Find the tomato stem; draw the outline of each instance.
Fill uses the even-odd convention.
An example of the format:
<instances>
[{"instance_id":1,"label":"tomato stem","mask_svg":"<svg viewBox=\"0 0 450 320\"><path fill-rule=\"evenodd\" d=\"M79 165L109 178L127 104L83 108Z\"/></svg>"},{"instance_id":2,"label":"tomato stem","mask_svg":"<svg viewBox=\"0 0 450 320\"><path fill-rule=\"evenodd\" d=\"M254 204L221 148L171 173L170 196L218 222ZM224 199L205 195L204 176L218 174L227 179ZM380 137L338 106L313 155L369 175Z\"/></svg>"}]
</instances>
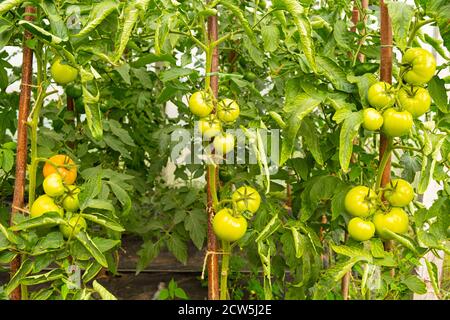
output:
<instances>
[{"instance_id":1,"label":"tomato stem","mask_svg":"<svg viewBox=\"0 0 450 320\"><path fill-rule=\"evenodd\" d=\"M222 259L221 271L220 290L220 300L227 300L228 296L227 284L228 278L229 264L229 260L231 255L230 242L228 241L223 240L222 243L222 248L223 252Z\"/></svg>"},{"instance_id":2,"label":"tomato stem","mask_svg":"<svg viewBox=\"0 0 450 320\"><path fill-rule=\"evenodd\" d=\"M376 190L374 191L378 191L380 188L384 171L389 160L393 149L392 146L392 138L388 138L388 145L385 152L383 154L382 158L381 158L377 174L376 186Z\"/></svg>"}]
</instances>

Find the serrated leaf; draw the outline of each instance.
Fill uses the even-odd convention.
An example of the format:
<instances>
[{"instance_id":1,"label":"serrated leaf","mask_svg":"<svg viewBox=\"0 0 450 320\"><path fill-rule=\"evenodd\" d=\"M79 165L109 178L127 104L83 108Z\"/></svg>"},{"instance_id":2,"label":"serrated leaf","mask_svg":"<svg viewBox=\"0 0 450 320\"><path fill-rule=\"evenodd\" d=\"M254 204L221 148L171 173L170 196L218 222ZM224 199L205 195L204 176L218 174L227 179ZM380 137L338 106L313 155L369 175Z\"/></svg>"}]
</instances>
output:
<instances>
[{"instance_id":1,"label":"serrated leaf","mask_svg":"<svg viewBox=\"0 0 450 320\"><path fill-rule=\"evenodd\" d=\"M347 256L351 258L360 258L369 262L372 262L372 257L370 253L363 249L358 248L356 247L352 247L345 245L335 245L331 243L330 245L333 251L339 254Z\"/></svg>"},{"instance_id":2,"label":"serrated leaf","mask_svg":"<svg viewBox=\"0 0 450 320\"><path fill-rule=\"evenodd\" d=\"M278 214L275 214L267 224L261 232L260 232L255 240L256 243L261 242L265 240L266 239L278 229L281 225L280 221L278 217Z\"/></svg>"},{"instance_id":3,"label":"serrated leaf","mask_svg":"<svg viewBox=\"0 0 450 320\"><path fill-rule=\"evenodd\" d=\"M353 113L345 119L341 128L340 135L339 159L341 167L344 172L348 172L350 162L353 150L353 139L357 136L360 127L363 121L363 114L362 109L361 111Z\"/></svg>"},{"instance_id":4,"label":"serrated leaf","mask_svg":"<svg viewBox=\"0 0 450 320\"><path fill-rule=\"evenodd\" d=\"M52 33L59 37L64 41L66 41L69 39L68 32L66 25L53 1L51 0L43 0L40 4L41 8L44 10L46 17L50 22L50 25Z\"/></svg>"},{"instance_id":5,"label":"serrated leaf","mask_svg":"<svg viewBox=\"0 0 450 320\"><path fill-rule=\"evenodd\" d=\"M367 93L370 86L376 82L377 82L377 78L372 74L365 74L361 76L355 76L351 75L347 76L348 81L357 85L360 99L361 103L364 108L366 108L370 106L368 101L367 98Z\"/></svg>"},{"instance_id":6,"label":"serrated leaf","mask_svg":"<svg viewBox=\"0 0 450 320\"><path fill-rule=\"evenodd\" d=\"M40 239L36 245L33 248L32 254L34 255L41 254L50 250L58 249L62 247L63 246L65 242L63 238L63 236L61 232L57 231L58 232L52 232L48 234L44 237Z\"/></svg>"},{"instance_id":7,"label":"serrated leaf","mask_svg":"<svg viewBox=\"0 0 450 320\"><path fill-rule=\"evenodd\" d=\"M378 238L372 238L370 241L370 248L372 256L376 258L384 258L386 255L382 241Z\"/></svg>"},{"instance_id":8,"label":"serrated leaf","mask_svg":"<svg viewBox=\"0 0 450 320\"><path fill-rule=\"evenodd\" d=\"M191 238L195 246L200 250L202 249L203 245L206 235L206 227L207 217L204 211L200 210L194 209L187 214L184 220L185 229L188 231Z\"/></svg>"},{"instance_id":9,"label":"serrated leaf","mask_svg":"<svg viewBox=\"0 0 450 320\"><path fill-rule=\"evenodd\" d=\"M187 262L187 246L185 242L178 236L175 236L173 233L166 242L168 250L174 255L177 260L184 264L188 263Z\"/></svg>"},{"instance_id":10,"label":"serrated leaf","mask_svg":"<svg viewBox=\"0 0 450 320\"><path fill-rule=\"evenodd\" d=\"M15 289L20 285L20 281L25 277L32 271L33 267L33 261L29 259L24 260L21 265L17 271L12 277L4 289L4 291L6 295L10 295L14 289Z\"/></svg>"},{"instance_id":11,"label":"serrated leaf","mask_svg":"<svg viewBox=\"0 0 450 320\"><path fill-rule=\"evenodd\" d=\"M47 212L41 216L33 218L26 219L15 225L11 227L10 226L10 230L15 231L27 230L28 229L35 228L43 226L52 226L62 224L66 224L66 221L62 218L61 217L59 213L55 212Z\"/></svg>"},{"instance_id":12,"label":"serrated leaf","mask_svg":"<svg viewBox=\"0 0 450 320\"><path fill-rule=\"evenodd\" d=\"M93 283L93 289L99 294L103 301L104 300L117 300L117 298L104 287L99 283L98 284L97 280L94 280Z\"/></svg>"},{"instance_id":13,"label":"serrated leaf","mask_svg":"<svg viewBox=\"0 0 450 320\"><path fill-rule=\"evenodd\" d=\"M194 70L185 68L175 67L170 68L170 69L160 72L159 76L161 81L164 82L172 81L173 80L190 75L194 72Z\"/></svg>"},{"instance_id":14,"label":"serrated leaf","mask_svg":"<svg viewBox=\"0 0 450 320\"><path fill-rule=\"evenodd\" d=\"M300 134L304 139L306 145L316 161L321 167L324 163L320 145L320 136L321 136L313 122L307 118L304 118L302 122L300 130Z\"/></svg>"},{"instance_id":15,"label":"serrated leaf","mask_svg":"<svg viewBox=\"0 0 450 320\"><path fill-rule=\"evenodd\" d=\"M88 234L83 231L81 231L75 234L76 238L98 263L105 267L109 266L108 265L105 257L89 236Z\"/></svg>"},{"instance_id":16,"label":"serrated leaf","mask_svg":"<svg viewBox=\"0 0 450 320\"><path fill-rule=\"evenodd\" d=\"M92 214L88 214L82 213L81 215L87 220L88 220L103 226L114 231L121 232L125 231L125 230L119 223L108 217L104 215L98 214L100 213Z\"/></svg>"},{"instance_id":17,"label":"serrated leaf","mask_svg":"<svg viewBox=\"0 0 450 320\"><path fill-rule=\"evenodd\" d=\"M261 34L263 39L265 51L269 52L273 52L278 48L279 42L279 38L280 36L278 27L275 25L266 25L261 28Z\"/></svg>"},{"instance_id":18,"label":"serrated leaf","mask_svg":"<svg viewBox=\"0 0 450 320\"><path fill-rule=\"evenodd\" d=\"M434 102L441 112L445 113L449 113L449 109L448 96L445 86L445 82L441 79L436 76L434 76L430 81L428 84L428 90Z\"/></svg>"},{"instance_id":19,"label":"serrated leaf","mask_svg":"<svg viewBox=\"0 0 450 320\"><path fill-rule=\"evenodd\" d=\"M131 199L128 194L122 187L115 183L109 180L108 184L110 185L113 192L123 207L122 215L127 216L131 209Z\"/></svg>"},{"instance_id":20,"label":"serrated leaf","mask_svg":"<svg viewBox=\"0 0 450 320\"><path fill-rule=\"evenodd\" d=\"M23 0L4 0L0 5L0 15L2 15L6 12L20 5L25 1Z\"/></svg>"},{"instance_id":21,"label":"serrated leaf","mask_svg":"<svg viewBox=\"0 0 450 320\"><path fill-rule=\"evenodd\" d=\"M338 66L334 61L327 57L317 56L316 60L319 73L323 74L333 85L337 90L342 91L348 93L352 93L355 89L352 83L347 80L347 73Z\"/></svg>"},{"instance_id":22,"label":"serrated leaf","mask_svg":"<svg viewBox=\"0 0 450 320\"><path fill-rule=\"evenodd\" d=\"M32 34L34 35L45 42L51 45L57 45L63 42L63 41L64 40L57 36L52 34L44 29L30 22L24 20L18 21L18 25L21 26Z\"/></svg>"},{"instance_id":23,"label":"serrated leaf","mask_svg":"<svg viewBox=\"0 0 450 320\"><path fill-rule=\"evenodd\" d=\"M346 51L352 51L351 47L352 43L353 40L351 36L352 34L345 21L343 20L337 20L334 25L333 32L333 36L337 43L339 47L340 47Z\"/></svg>"},{"instance_id":24,"label":"serrated leaf","mask_svg":"<svg viewBox=\"0 0 450 320\"><path fill-rule=\"evenodd\" d=\"M112 1L106 0L108 1L102 1L96 4L92 9L89 16L88 21L78 34L74 35L76 37L82 37L88 34L92 31L96 29L112 12L116 11L118 7L118 3L116 1Z\"/></svg>"},{"instance_id":25,"label":"serrated leaf","mask_svg":"<svg viewBox=\"0 0 450 320\"><path fill-rule=\"evenodd\" d=\"M136 275L140 273L142 271L152 262L154 258L159 255L159 252L160 248L152 242L150 241L145 241L143 245L141 247L137 254L138 254L139 259L137 263L136 270Z\"/></svg>"},{"instance_id":26,"label":"serrated leaf","mask_svg":"<svg viewBox=\"0 0 450 320\"><path fill-rule=\"evenodd\" d=\"M249 23L247 18L244 15L241 9L230 1L226 0L221 0L220 3L222 5L226 8L231 11L234 17L238 19L247 36L255 47L258 47L258 45L256 37Z\"/></svg>"}]
</instances>

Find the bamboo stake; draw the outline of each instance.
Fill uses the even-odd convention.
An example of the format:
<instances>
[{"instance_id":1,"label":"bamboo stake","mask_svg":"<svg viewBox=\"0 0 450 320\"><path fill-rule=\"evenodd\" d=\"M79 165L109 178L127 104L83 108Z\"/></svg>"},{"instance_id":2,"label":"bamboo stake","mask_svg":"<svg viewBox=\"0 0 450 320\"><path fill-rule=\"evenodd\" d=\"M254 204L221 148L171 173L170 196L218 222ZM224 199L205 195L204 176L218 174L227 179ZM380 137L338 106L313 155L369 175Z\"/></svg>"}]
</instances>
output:
<instances>
[{"instance_id":1,"label":"bamboo stake","mask_svg":"<svg viewBox=\"0 0 450 320\"><path fill-rule=\"evenodd\" d=\"M19 213L24 205L24 199L26 179L27 155L27 122L31 97L32 74L33 68L33 52L31 48L27 47L26 42L32 38L32 34L25 30L23 42L23 56L21 89L19 101L19 110L17 136L16 165L13 201L10 219L10 225L12 225L14 220L15 215ZM21 263L21 258L19 254L10 264L10 277L13 277L20 267ZM10 293L10 300L22 300L21 287L19 286ZM25 19L31 22L34 18L33 14L37 11L31 6L25 7Z\"/></svg>"}]
</instances>

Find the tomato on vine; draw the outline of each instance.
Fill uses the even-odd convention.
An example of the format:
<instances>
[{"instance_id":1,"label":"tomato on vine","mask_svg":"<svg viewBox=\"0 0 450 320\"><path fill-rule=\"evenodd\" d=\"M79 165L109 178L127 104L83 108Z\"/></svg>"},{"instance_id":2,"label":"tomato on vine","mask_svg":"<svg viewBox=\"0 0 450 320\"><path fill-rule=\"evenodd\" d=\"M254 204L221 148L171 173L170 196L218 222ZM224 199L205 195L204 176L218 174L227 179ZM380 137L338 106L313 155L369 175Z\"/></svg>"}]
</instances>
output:
<instances>
[{"instance_id":1,"label":"tomato on vine","mask_svg":"<svg viewBox=\"0 0 450 320\"><path fill-rule=\"evenodd\" d=\"M403 87L399 90L397 94L398 100L400 107L407 111L411 113L413 117L419 117L424 114L429 110L431 103L431 98L429 93L427 89L420 87L416 87L413 86L409 87Z\"/></svg>"},{"instance_id":2,"label":"tomato on vine","mask_svg":"<svg viewBox=\"0 0 450 320\"><path fill-rule=\"evenodd\" d=\"M402 67L401 69L403 80L410 84L415 85L422 85L430 81L434 74L436 70L436 61L433 55L428 51L424 49L420 48L410 48L404 53L402 60Z\"/></svg>"},{"instance_id":3,"label":"tomato on vine","mask_svg":"<svg viewBox=\"0 0 450 320\"><path fill-rule=\"evenodd\" d=\"M195 115L201 117L205 117L209 115L212 111L214 108L213 100L210 94L204 91L197 91L190 96L189 101L189 107L191 112Z\"/></svg>"},{"instance_id":4,"label":"tomato on vine","mask_svg":"<svg viewBox=\"0 0 450 320\"><path fill-rule=\"evenodd\" d=\"M237 102L231 99L226 98L220 101L217 106L217 115L220 120L226 122L233 122L239 117L240 111L239 104L238 106Z\"/></svg>"},{"instance_id":5,"label":"tomato on vine","mask_svg":"<svg viewBox=\"0 0 450 320\"><path fill-rule=\"evenodd\" d=\"M78 74L78 70L72 66L66 63L61 61L61 58L56 58L50 68L51 75L53 79L57 84L64 85L68 84L72 82L77 78Z\"/></svg>"},{"instance_id":6,"label":"tomato on vine","mask_svg":"<svg viewBox=\"0 0 450 320\"><path fill-rule=\"evenodd\" d=\"M385 231L386 229L392 232L399 234L403 234L408 231L409 221L408 215L406 213L402 208L393 207L389 212L385 214L381 212L376 213L373 218L373 222L375 226L376 231L379 236L385 239L391 239L392 237Z\"/></svg>"},{"instance_id":7,"label":"tomato on vine","mask_svg":"<svg viewBox=\"0 0 450 320\"><path fill-rule=\"evenodd\" d=\"M78 195L80 191L79 187L78 187L74 185L68 185L67 188L66 193L65 193L62 201L62 205L65 210L69 212L74 212L78 210L79 208L79 202Z\"/></svg>"},{"instance_id":8,"label":"tomato on vine","mask_svg":"<svg viewBox=\"0 0 450 320\"><path fill-rule=\"evenodd\" d=\"M255 213L259 209L261 198L258 192L253 188L249 186L242 186L232 193L232 200L235 202L237 211L239 212L250 211L251 213Z\"/></svg>"},{"instance_id":9,"label":"tomato on vine","mask_svg":"<svg viewBox=\"0 0 450 320\"><path fill-rule=\"evenodd\" d=\"M86 230L87 226L86 220L80 215L73 215L68 221L68 225L61 224L60 226L60 230L65 238L69 238L74 236L83 230Z\"/></svg>"},{"instance_id":10,"label":"tomato on vine","mask_svg":"<svg viewBox=\"0 0 450 320\"><path fill-rule=\"evenodd\" d=\"M376 211L377 205L377 196L375 191L365 186L356 186L351 189L346 195L344 200L344 204L346 211L350 214L354 216L361 217L366 217Z\"/></svg>"},{"instance_id":11,"label":"tomato on vine","mask_svg":"<svg viewBox=\"0 0 450 320\"><path fill-rule=\"evenodd\" d=\"M220 154L224 155L233 150L234 148L235 142L235 138L233 134L229 133L225 133L218 135L214 138L213 145L214 148L218 154Z\"/></svg>"},{"instance_id":12,"label":"tomato on vine","mask_svg":"<svg viewBox=\"0 0 450 320\"><path fill-rule=\"evenodd\" d=\"M363 110L363 127L368 130L374 131L379 129L382 126L383 122L383 117L376 109L372 108L368 108Z\"/></svg>"},{"instance_id":13,"label":"tomato on vine","mask_svg":"<svg viewBox=\"0 0 450 320\"><path fill-rule=\"evenodd\" d=\"M393 106L395 102L395 96L389 83L380 81L375 83L369 87L367 94L368 101L371 106L378 109L387 108Z\"/></svg>"},{"instance_id":14,"label":"tomato on vine","mask_svg":"<svg viewBox=\"0 0 450 320\"><path fill-rule=\"evenodd\" d=\"M389 202L392 206L398 207L402 207L406 206L414 199L415 195L413 187L406 181L402 179L394 179L393 181L392 179L384 192L384 196Z\"/></svg>"},{"instance_id":15,"label":"tomato on vine","mask_svg":"<svg viewBox=\"0 0 450 320\"><path fill-rule=\"evenodd\" d=\"M43 168L43 176L46 177L51 174L56 172L60 174L63 180L66 185L70 185L74 183L76 179L77 175L77 168L74 162L71 158L66 155L55 155L48 159Z\"/></svg>"},{"instance_id":16,"label":"tomato on vine","mask_svg":"<svg viewBox=\"0 0 450 320\"><path fill-rule=\"evenodd\" d=\"M389 136L394 137L398 137L406 135L409 133L413 125L413 119L412 114L405 110L403 111L398 111L392 108L386 110L383 114L383 125L382 130Z\"/></svg>"},{"instance_id":17,"label":"tomato on vine","mask_svg":"<svg viewBox=\"0 0 450 320\"><path fill-rule=\"evenodd\" d=\"M243 237L247 229L247 223L246 219L242 216L233 217L233 211L228 208L224 208L217 212L214 217L212 222L213 228L215 233L219 239L232 242L238 240Z\"/></svg>"},{"instance_id":18,"label":"tomato on vine","mask_svg":"<svg viewBox=\"0 0 450 320\"><path fill-rule=\"evenodd\" d=\"M375 232L375 225L370 221L364 220L359 217L354 217L349 221L348 226L348 232L350 236L354 239L358 241L365 241L370 239L374 236Z\"/></svg>"},{"instance_id":19,"label":"tomato on vine","mask_svg":"<svg viewBox=\"0 0 450 320\"><path fill-rule=\"evenodd\" d=\"M64 216L64 212L62 208L60 207L55 203L53 198L47 195L43 195L39 197L33 202L33 203L30 210L30 216L33 218L38 217L48 212L55 212L59 213L62 218Z\"/></svg>"},{"instance_id":20,"label":"tomato on vine","mask_svg":"<svg viewBox=\"0 0 450 320\"><path fill-rule=\"evenodd\" d=\"M205 137L205 138L210 139L215 136L216 136L221 132L222 128L221 123L217 118L215 115L211 114L205 118L201 118L198 123L200 133Z\"/></svg>"},{"instance_id":21,"label":"tomato on vine","mask_svg":"<svg viewBox=\"0 0 450 320\"><path fill-rule=\"evenodd\" d=\"M82 95L82 89L80 85L78 84L70 84L66 86L65 91L67 96L72 98L75 99L80 98Z\"/></svg>"},{"instance_id":22,"label":"tomato on vine","mask_svg":"<svg viewBox=\"0 0 450 320\"><path fill-rule=\"evenodd\" d=\"M45 178L43 182L43 186L44 192L48 195L52 197L56 197L60 196L64 194L65 190L62 178L59 174L55 172L49 175Z\"/></svg>"}]
</instances>

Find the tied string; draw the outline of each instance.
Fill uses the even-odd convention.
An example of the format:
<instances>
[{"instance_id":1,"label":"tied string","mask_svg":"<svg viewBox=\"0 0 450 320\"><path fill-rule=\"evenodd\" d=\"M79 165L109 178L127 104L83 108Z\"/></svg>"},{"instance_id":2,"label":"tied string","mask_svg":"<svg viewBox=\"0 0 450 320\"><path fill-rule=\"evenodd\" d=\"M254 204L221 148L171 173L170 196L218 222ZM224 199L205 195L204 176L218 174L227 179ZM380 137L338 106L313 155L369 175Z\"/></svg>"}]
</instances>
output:
<instances>
[{"instance_id":1,"label":"tied string","mask_svg":"<svg viewBox=\"0 0 450 320\"><path fill-rule=\"evenodd\" d=\"M204 280L204 276L206 268L207 261L210 255L225 255L230 254L230 252L220 251L209 251L209 249L206 253L203 264L202 272L201 277L202 280Z\"/></svg>"},{"instance_id":2,"label":"tied string","mask_svg":"<svg viewBox=\"0 0 450 320\"><path fill-rule=\"evenodd\" d=\"M12 209L25 213L30 214L30 212L28 210L18 207L14 205L12 205Z\"/></svg>"}]
</instances>

